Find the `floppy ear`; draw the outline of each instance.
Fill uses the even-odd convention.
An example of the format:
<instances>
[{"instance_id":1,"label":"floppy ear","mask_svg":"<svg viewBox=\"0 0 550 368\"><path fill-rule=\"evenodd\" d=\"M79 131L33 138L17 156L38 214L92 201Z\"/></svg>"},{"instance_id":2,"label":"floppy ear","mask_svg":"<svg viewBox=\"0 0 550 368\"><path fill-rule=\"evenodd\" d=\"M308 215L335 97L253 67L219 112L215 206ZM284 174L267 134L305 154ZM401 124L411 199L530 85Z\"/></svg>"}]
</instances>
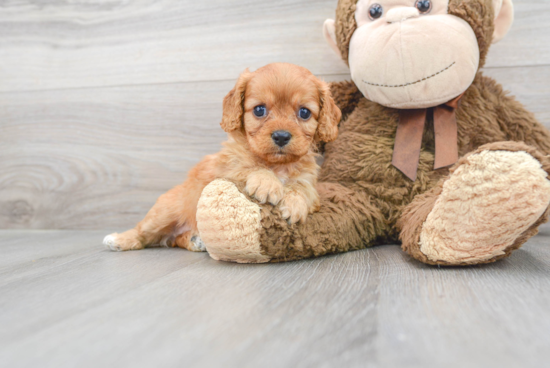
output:
<instances>
[{"instance_id":1,"label":"floppy ear","mask_svg":"<svg viewBox=\"0 0 550 368\"><path fill-rule=\"evenodd\" d=\"M514 18L514 8L511 0L493 0L493 4L495 16L494 24L493 43L500 41L508 32L512 25Z\"/></svg>"},{"instance_id":2,"label":"floppy ear","mask_svg":"<svg viewBox=\"0 0 550 368\"><path fill-rule=\"evenodd\" d=\"M321 108L318 119L318 126L316 134L316 139L325 142L330 142L336 140L338 133L338 127L341 117L341 111L336 105L331 95L330 88L326 82L318 80L318 85L320 96L320 104Z\"/></svg>"},{"instance_id":3,"label":"floppy ear","mask_svg":"<svg viewBox=\"0 0 550 368\"><path fill-rule=\"evenodd\" d=\"M246 87L252 76L252 75L247 68L240 76L235 86L226 96L223 101L223 116L220 124L223 130L227 132L231 132L240 128L243 122L244 108L244 100Z\"/></svg>"}]
</instances>

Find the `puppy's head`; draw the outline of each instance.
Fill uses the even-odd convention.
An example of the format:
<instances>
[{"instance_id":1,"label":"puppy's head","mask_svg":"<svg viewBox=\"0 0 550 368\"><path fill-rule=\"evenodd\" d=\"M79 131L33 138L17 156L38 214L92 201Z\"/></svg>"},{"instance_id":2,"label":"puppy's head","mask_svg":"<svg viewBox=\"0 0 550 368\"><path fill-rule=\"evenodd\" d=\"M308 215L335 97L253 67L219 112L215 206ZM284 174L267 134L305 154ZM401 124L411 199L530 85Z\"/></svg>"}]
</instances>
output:
<instances>
[{"instance_id":1,"label":"puppy's head","mask_svg":"<svg viewBox=\"0 0 550 368\"><path fill-rule=\"evenodd\" d=\"M253 73L246 71L242 73L235 87L224 99L223 110L222 128L233 135L244 135L252 153L269 163L288 163L295 162L310 151L317 141L329 142L336 139L341 113L331 97L328 84L318 79L306 69L292 64L274 63L259 69Z\"/></svg>"}]
</instances>

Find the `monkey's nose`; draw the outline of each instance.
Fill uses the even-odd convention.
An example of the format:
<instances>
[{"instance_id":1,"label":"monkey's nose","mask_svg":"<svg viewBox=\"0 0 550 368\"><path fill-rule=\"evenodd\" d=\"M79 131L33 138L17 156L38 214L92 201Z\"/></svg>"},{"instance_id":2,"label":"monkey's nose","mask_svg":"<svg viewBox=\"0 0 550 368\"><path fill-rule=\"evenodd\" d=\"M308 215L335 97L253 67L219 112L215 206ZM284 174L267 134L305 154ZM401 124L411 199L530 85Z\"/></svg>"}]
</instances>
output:
<instances>
[{"instance_id":1,"label":"monkey's nose","mask_svg":"<svg viewBox=\"0 0 550 368\"><path fill-rule=\"evenodd\" d=\"M272 139L276 145L282 148L283 147L288 144L292 137L292 135L287 131L280 130L273 133L272 134Z\"/></svg>"},{"instance_id":2,"label":"monkey's nose","mask_svg":"<svg viewBox=\"0 0 550 368\"><path fill-rule=\"evenodd\" d=\"M415 18L419 17L420 13L416 7L397 7L399 8L394 8L388 11L386 15L386 20L388 23L392 23L404 21L411 18Z\"/></svg>"}]
</instances>

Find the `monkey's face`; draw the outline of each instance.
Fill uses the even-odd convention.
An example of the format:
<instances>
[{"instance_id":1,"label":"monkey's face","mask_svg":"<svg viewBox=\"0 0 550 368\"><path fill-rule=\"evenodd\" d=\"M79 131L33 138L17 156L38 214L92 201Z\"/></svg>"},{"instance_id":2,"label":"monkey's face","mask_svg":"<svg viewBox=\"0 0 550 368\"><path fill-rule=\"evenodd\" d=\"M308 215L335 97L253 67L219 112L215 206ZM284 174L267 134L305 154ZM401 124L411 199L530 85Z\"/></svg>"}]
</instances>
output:
<instances>
[{"instance_id":1,"label":"monkey's face","mask_svg":"<svg viewBox=\"0 0 550 368\"><path fill-rule=\"evenodd\" d=\"M448 0L360 0L357 4L355 15L357 29L351 38L349 50L349 64L352 78L365 97L386 106L396 108L422 108L434 106L444 103L460 95L471 85L478 70L480 54L476 36L468 23L462 19L448 13Z\"/></svg>"}]
</instances>

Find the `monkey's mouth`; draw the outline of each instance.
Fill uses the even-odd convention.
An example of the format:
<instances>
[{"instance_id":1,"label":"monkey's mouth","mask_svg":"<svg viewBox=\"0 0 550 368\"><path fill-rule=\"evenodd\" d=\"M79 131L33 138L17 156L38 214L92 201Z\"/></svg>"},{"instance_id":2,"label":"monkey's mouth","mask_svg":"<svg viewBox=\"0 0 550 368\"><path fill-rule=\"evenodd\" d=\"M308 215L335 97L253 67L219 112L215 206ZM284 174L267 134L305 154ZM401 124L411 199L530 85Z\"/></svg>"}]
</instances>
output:
<instances>
[{"instance_id":1,"label":"monkey's mouth","mask_svg":"<svg viewBox=\"0 0 550 368\"><path fill-rule=\"evenodd\" d=\"M416 81L398 85L390 85L373 83L363 80L361 81L364 83L368 85L379 87L393 88L406 87L408 86L417 84L432 78L448 70L457 63L453 61L450 65L443 69L429 76L423 78Z\"/></svg>"}]
</instances>

